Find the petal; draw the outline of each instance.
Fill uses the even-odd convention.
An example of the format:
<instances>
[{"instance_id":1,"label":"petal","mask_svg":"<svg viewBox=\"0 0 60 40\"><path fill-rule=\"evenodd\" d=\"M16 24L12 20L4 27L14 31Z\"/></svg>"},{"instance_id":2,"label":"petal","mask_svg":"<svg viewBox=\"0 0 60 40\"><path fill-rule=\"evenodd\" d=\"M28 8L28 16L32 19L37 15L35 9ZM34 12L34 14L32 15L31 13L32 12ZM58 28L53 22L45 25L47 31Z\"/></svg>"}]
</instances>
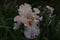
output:
<instances>
[{"instance_id":1,"label":"petal","mask_svg":"<svg viewBox=\"0 0 60 40\"><path fill-rule=\"evenodd\" d=\"M39 20L34 20L33 25L37 25L39 22Z\"/></svg>"},{"instance_id":2,"label":"petal","mask_svg":"<svg viewBox=\"0 0 60 40\"><path fill-rule=\"evenodd\" d=\"M27 9L31 8L31 5L26 3L24 3L25 8L29 8Z\"/></svg>"},{"instance_id":3,"label":"petal","mask_svg":"<svg viewBox=\"0 0 60 40\"><path fill-rule=\"evenodd\" d=\"M31 5L30 5L26 3L23 4L25 5L21 5L18 10L19 14L20 15L25 16L30 13L32 13Z\"/></svg>"},{"instance_id":4,"label":"petal","mask_svg":"<svg viewBox=\"0 0 60 40\"><path fill-rule=\"evenodd\" d=\"M24 36L25 34L26 38L30 39L34 39L35 38L35 34L33 29L29 27L28 27L26 31L24 31Z\"/></svg>"},{"instance_id":5,"label":"petal","mask_svg":"<svg viewBox=\"0 0 60 40\"><path fill-rule=\"evenodd\" d=\"M43 16L39 17L39 20L42 21L43 20Z\"/></svg>"},{"instance_id":6,"label":"petal","mask_svg":"<svg viewBox=\"0 0 60 40\"><path fill-rule=\"evenodd\" d=\"M28 31L24 31L24 34L26 38L31 39L30 31L26 30Z\"/></svg>"},{"instance_id":7,"label":"petal","mask_svg":"<svg viewBox=\"0 0 60 40\"><path fill-rule=\"evenodd\" d=\"M39 14L40 12L41 11L37 8L33 8L33 9L35 12L35 13Z\"/></svg>"},{"instance_id":8,"label":"petal","mask_svg":"<svg viewBox=\"0 0 60 40\"><path fill-rule=\"evenodd\" d=\"M37 37L40 33L40 30L38 26L34 26L36 27L33 27L34 32Z\"/></svg>"},{"instance_id":9,"label":"petal","mask_svg":"<svg viewBox=\"0 0 60 40\"><path fill-rule=\"evenodd\" d=\"M19 21L20 23L20 16L18 15L14 17L14 21Z\"/></svg>"},{"instance_id":10,"label":"petal","mask_svg":"<svg viewBox=\"0 0 60 40\"><path fill-rule=\"evenodd\" d=\"M19 29L21 23L20 18L21 17L17 15L14 19L14 24L12 25L14 25L13 29L16 30L14 29Z\"/></svg>"},{"instance_id":11,"label":"petal","mask_svg":"<svg viewBox=\"0 0 60 40\"><path fill-rule=\"evenodd\" d=\"M47 5L46 8L53 10L55 9Z\"/></svg>"},{"instance_id":12,"label":"petal","mask_svg":"<svg viewBox=\"0 0 60 40\"><path fill-rule=\"evenodd\" d=\"M16 22L18 23L14 23L14 25L13 29L16 30L20 28L20 23Z\"/></svg>"},{"instance_id":13,"label":"petal","mask_svg":"<svg viewBox=\"0 0 60 40\"><path fill-rule=\"evenodd\" d=\"M46 7L52 14L54 10L54 8L47 5Z\"/></svg>"}]
</instances>

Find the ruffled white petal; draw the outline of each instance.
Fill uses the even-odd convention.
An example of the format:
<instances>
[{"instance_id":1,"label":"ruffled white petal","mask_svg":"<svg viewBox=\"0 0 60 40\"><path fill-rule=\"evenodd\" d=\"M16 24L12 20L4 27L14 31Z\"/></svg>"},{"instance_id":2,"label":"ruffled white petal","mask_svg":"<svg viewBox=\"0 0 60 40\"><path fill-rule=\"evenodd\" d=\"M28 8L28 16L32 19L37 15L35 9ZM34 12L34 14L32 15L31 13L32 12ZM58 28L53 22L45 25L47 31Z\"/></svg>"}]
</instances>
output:
<instances>
[{"instance_id":1,"label":"ruffled white petal","mask_svg":"<svg viewBox=\"0 0 60 40\"><path fill-rule=\"evenodd\" d=\"M29 27L27 28L25 32L24 30L24 36L25 34L26 38L31 39L37 38L35 37L38 36L40 33L40 31L38 27L36 26L31 27L33 28Z\"/></svg>"},{"instance_id":2,"label":"ruffled white petal","mask_svg":"<svg viewBox=\"0 0 60 40\"><path fill-rule=\"evenodd\" d=\"M24 4L20 6L18 10L19 14L20 15L25 16L29 13L32 13L32 10L30 5L26 3L24 3Z\"/></svg>"},{"instance_id":3,"label":"ruffled white petal","mask_svg":"<svg viewBox=\"0 0 60 40\"><path fill-rule=\"evenodd\" d=\"M35 12L35 13L39 14L40 12L41 11L37 8L33 8L33 9Z\"/></svg>"},{"instance_id":4,"label":"ruffled white petal","mask_svg":"<svg viewBox=\"0 0 60 40\"><path fill-rule=\"evenodd\" d=\"M20 15L19 17L18 15L14 17L14 21L20 21Z\"/></svg>"},{"instance_id":5,"label":"ruffled white petal","mask_svg":"<svg viewBox=\"0 0 60 40\"><path fill-rule=\"evenodd\" d=\"M39 20L42 21L43 20L43 16L39 17Z\"/></svg>"},{"instance_id":6,"label":"ruffled white petal","mask_svg":"<svg viewBox=\"0 0 60 40\"><path fill-rule=\"evenodd\" d=\"M13 22L14 26L13 28L14 30L19 29L21 23L20 18L20 16L16 16L14 19L14 24Z\"/></svg>"}]
</instances>

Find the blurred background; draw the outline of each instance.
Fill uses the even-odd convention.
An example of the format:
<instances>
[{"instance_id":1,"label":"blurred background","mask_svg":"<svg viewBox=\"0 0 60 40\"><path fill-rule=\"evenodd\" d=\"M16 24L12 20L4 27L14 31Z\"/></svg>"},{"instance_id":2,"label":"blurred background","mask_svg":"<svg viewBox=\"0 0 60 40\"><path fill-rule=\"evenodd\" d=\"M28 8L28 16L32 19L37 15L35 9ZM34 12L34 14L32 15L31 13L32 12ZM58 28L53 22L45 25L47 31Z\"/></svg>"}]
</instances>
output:
<instances>
[{"instance_id":1,"label":"blurred background","mask_svg":"<svg viewBox=\"0 0 60 40\"><path fill-rule=\"evenodd\" d=\"M38 8L39 6L39 9L41 5L42 6L41 10L43 7L44 6L48 5L54 8L55 10L53 14L57 15L52 18L52 22L48 27L46 22L41 22L41 26L40 27L41 30L40 35L34 40L60 40L60 0L0 0L0 40L27 40L24 35L23 33L24 27L22 23L21 27L22 26L19 30L16 31L12 29L13 27L13 19L17 14L18 16L18 11L17 10L19 6L20 5L24 3L28 3L32 5L32 7L37 7Z\"/></svg>"}]
</instances>

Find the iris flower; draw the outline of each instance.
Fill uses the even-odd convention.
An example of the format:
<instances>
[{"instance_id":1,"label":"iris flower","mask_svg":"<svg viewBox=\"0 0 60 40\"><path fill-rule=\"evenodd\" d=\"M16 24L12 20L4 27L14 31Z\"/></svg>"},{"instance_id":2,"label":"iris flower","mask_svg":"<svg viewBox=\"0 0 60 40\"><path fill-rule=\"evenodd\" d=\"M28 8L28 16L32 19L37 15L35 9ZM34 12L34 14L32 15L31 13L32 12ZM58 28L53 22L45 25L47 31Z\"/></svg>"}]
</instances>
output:
<instances>
[{"instance_id":1,"label":"iris flower","mask_svg":"<svg viewBox=\"0 0 60 40\"><path fill-rule=\"evenodd\" d=\"M54 10L54 8L50 6L47 5L46 7L47 9L47 13L51 13L49 15L50 18L52 14L53 14Z\"/></svg>"},{"instance_id":2,"label":"iris flower","mask_svg":"<svg viewBox=\"0 0 60 40\"><path fill-rule=\"evenodd\" d=\"M38 25L36 25L40 22L38 21L41 21L43 17L41 16L40 18L37 14L41 13L39 12L41 11L37 8L33 8L33 9L32 8L30 4L25 3L21 5L20 4L18 11L19 15L15 16L14 19L14 25L13 29L16 30L20 28L21 26L20 27L21 23L23 23L25 27L24 28L24 33L25 37L29 39L33 39L37 37L35 36L37 36L40 34L40 30ZM34 10L34 12L32 11L33 10Z\"/></svg>"}]
</instances>

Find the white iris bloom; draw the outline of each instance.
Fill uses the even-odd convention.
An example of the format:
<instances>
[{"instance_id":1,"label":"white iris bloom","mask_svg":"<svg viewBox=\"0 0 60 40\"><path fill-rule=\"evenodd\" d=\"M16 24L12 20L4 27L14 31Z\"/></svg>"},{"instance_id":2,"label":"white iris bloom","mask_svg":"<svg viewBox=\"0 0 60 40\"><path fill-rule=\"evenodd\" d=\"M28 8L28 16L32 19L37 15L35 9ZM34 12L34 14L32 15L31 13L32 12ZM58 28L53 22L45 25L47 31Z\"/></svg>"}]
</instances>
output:
<instances>
[{"instance_id":1,"label":"white iris bloom","mask_svg":"<svg viewBox=\"0 0 60 40\"><path fill-rule=\"evenodd\" d=\"M48 10L48 12L49 10L52 14L54 10L55 9L47 5L46 7Z\"/></svg>"},{"instance_id":2,"label":"white iris bloom","mask_svg":"<svg viewBox=\"0 0 60 40\"><path fill-rule=\"evenodd\" d=\"M40 22L38 21L43 19L41 18L43 17L40 17L36 14L40 13L40 10L37 8L32 9L35 11L33 12L31 8L32 8L31 5L30 5L26 3L25 3L21 5L20 4L18 11L18 12L20 16L16 16L14 19L14 21L18 22L13 24L15 25L14 26L13 29L19 29L19 25L22 23L23 23L25 27L23 28L25 28L24 32L24 36L25 34L26 38L31 39L37 38L35 37L37 36L40 34L40 30L38 26L36 25ZM38 19L39 19L40 20L38 20Z\"/></svg>"},{"instance_id":3,"label":"white iris bloom","mask_svg":"<svg viewBox=\"0 0 60 40\"><path fill-rule=\"evenodd\" d=\"M47 5L46 8L47 8L47 12L50 13L49 16L50 18L52 14L53 14L54 10L54 8Z\"/></svg>"}]
</instances>

